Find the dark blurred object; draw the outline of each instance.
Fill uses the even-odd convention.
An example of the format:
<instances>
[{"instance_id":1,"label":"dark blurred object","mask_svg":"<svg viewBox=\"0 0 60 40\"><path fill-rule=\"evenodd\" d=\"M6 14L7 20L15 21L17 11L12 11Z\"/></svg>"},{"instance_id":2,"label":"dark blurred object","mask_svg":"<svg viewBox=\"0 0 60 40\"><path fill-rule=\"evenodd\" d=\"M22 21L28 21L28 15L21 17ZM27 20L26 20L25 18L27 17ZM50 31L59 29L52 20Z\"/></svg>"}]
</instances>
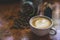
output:
<instances>
[{"instance_id":1,"label":"dark blurred object","mask_svg":"<svg viewBox=\"0 0 60 40\"><path fill-rule=\"evenodd\" d=\"M50 7L46 7L46 9L44 11L44 15L48 17L52 18L52 9Z\"/></svg>"}]
</instances>

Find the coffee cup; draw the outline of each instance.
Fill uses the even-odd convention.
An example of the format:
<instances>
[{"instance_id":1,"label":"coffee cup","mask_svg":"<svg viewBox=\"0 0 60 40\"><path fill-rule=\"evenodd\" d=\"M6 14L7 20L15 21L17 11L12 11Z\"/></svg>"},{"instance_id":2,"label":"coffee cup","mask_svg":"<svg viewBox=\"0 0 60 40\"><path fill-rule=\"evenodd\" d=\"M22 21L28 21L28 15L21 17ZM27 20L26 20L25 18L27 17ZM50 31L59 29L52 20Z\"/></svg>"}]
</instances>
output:
<instances>
[{"instance_id":1,"label":"coffee cup","mask_svg":"<svg viewBox=\"0 0 60 40\"><path fill-rule=\"evenodd\" d=\"M48 34L52 35L56 35L57 31L56 33L56 30L53 25L54 25L54 23L52 19L46 16L42 16L38 15L33 17L32 17L29 22L31 31L37 35L42 36L44 36Z\"/></svg>"}]
</instances>

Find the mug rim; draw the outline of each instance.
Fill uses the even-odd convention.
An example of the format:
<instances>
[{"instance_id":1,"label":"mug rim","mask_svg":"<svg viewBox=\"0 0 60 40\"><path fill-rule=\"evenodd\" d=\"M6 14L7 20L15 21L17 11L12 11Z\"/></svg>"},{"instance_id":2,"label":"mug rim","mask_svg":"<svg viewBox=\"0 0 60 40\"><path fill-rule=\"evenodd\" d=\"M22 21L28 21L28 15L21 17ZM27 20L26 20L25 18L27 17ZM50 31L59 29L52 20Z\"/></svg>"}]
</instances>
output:
<instances>
[{"instance_id":1,"label":"mug rim","mask_svg":"<svg viewBox=\"0 0 60 40\"><path fill-rule=\"evenodd\" d=\"M46 16L42 16L38 15L36 16L32 16L34 17L30 18L29 22L30 26L36 29L48 29L52 27L53 25L53 20L50 18ZM35 26L33 26L31 22L33 22L31 20L36 17L41 17L46 18L51 21L51 25L47 28L35 28Z\"/></svg>"}]
</instances>

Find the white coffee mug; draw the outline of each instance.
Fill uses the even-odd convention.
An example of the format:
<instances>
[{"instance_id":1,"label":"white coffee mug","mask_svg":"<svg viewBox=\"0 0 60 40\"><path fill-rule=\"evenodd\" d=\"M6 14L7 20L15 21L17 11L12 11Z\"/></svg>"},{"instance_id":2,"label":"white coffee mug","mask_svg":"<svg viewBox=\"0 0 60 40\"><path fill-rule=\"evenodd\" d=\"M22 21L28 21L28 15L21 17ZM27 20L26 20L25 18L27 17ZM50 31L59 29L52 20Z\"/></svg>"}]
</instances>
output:
<instances>
[{"instance_id":1,"label":"white coffee mug","mask_svg":"<svg viewBox=\"0 0 60 40\"><path fill-rule=\"evenodd\" d=\"M48 34L52 35L56 35L57 32L56 31L54 27L53 26L54 24L52 19L48 17L44 16L38 16L40 15L36 16L35 16L31 18L29 22L31 31L37 35L39 36L43 36ZM46 18L51 21L51 25L47 28L43 29L38 28L34 28L36 27L32 25L32 20L37 17L41 17Z\"/></svg>"}]
</instances>

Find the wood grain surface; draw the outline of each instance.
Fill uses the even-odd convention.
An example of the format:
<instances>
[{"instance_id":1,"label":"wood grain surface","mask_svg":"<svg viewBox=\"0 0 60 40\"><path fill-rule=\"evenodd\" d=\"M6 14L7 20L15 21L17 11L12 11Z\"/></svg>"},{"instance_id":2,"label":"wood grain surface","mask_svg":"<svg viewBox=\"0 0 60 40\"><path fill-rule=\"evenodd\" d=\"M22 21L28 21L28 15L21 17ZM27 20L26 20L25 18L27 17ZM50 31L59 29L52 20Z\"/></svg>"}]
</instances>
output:
<instances>
[{"instance_id":1,"label":"wood grain surface","mask_svg":"<svg viewBox=\"0 0 60 40\"><path fill-rule=\"evenodd\" d=\"M12 27L14 23L14 19L9 19L10 16L12 16L17 19L18 17L18 12L20 9L20 3L16 2L18 3L8 4L0 4L0 17L4 18L1 20L4 20L8 22L9 24L8 29L9 27L9 32L11 32L11 34L10 35L6 37L7 36L2 37L2 39L0 40L52 40L48 37L50 36L48 35L41 37L40 37L36 35L29 29L10 29L10 27ZM4 27L5 27L5 26L4 25Z\"/></svg>"}]
</instances>

